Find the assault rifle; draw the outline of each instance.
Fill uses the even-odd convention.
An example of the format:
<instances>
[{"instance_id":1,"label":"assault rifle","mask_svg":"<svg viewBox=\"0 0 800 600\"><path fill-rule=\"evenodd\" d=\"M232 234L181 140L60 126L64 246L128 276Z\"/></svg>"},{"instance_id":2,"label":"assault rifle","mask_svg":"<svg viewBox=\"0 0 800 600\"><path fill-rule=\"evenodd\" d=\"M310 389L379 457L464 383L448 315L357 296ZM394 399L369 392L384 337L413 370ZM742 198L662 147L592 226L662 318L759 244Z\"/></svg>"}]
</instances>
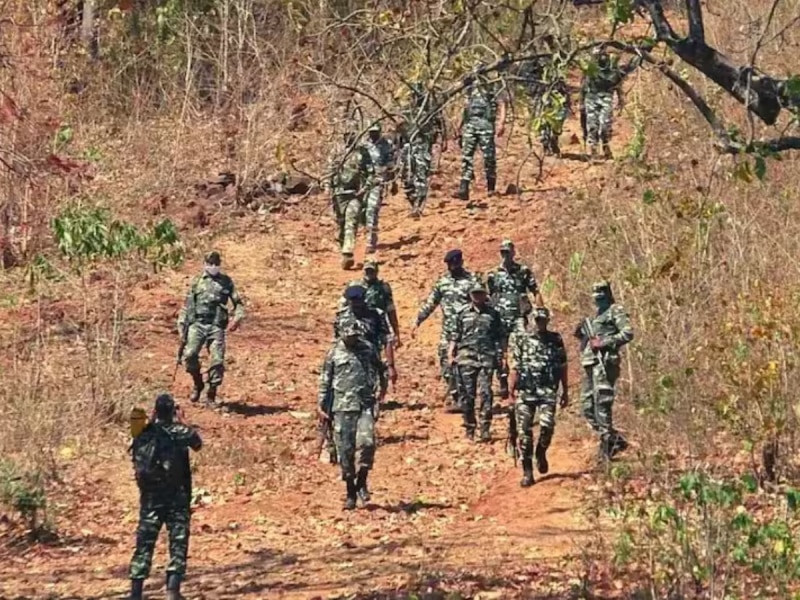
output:
<instances>
[{"instance_id":1,"label":"assault rifle","mask_svg":"<svg viewBox=\"0 0 800 600\"><path fill-rule=\"evenodd\" d=\"M332 417L333 391L332 386L326 394L324 404L322 408L318 424L318 443L316 449L315 456L318 457L322 451L323 447L327 444L329 452L330 464L338 464L338 458L333 437L333 421Z\"/></svg>"}]
</instances>

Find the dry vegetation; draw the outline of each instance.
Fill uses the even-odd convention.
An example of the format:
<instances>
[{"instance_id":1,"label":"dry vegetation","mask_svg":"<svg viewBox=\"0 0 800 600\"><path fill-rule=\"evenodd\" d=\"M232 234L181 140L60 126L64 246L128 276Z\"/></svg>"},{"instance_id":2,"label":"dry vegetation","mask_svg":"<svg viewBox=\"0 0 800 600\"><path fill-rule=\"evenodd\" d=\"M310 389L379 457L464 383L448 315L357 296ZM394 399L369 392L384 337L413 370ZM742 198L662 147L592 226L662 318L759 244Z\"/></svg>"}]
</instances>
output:
<instances>
[{"instance_id":1,"label":"dry vegetation","mask_svg":"<svg viewBox=\"0 0 800 600\"><path fill-rule=\"evenodd\" d=\"M391 124L416 77L428 80L451 121L458 107L461 78L480 58L513 88L513 61L542 52L542 35L551 33L570 56L613 33L601 8L576 10L561 2L459 2L225 0L97 3L96 27L81 30L81 12L75 2L0 1L0 248L3 269L0 422L0 500L38 521L49 489L58 489L61 464L104 442L130 406L166 382L130 365L146 333L169 329L182 283L158 269L179 264L182 254L240 227L269 233L294 200L275 190L275 181L291 177L321 178L329 141L347 125L363 129L375 118ZM621 129L629 140L613 165L577 172L564 182L568 189L536 251L547 274L546 293L568 324L588 308L585 291L592 280L608 276L635 323L637 339L627 354L619 419L637 443L629 458L607 472L596 518L620 535L604 535L606 556L587 556L590 573L619 577L632 598L703 598L788 597L800 571L800 558L794 546L797 468L800 310L800 172L796 156L762 140L791 140L797 130L794 71L800 38L797 2L766 0L705 3L704 40L736 63L786 81L785 108L769 126L663 44L655 45L647 11L633 17L630 1L608 0L607 11L631 22L613 28L615 46L649 56L630 81ZM50 223L59 216L97 206L109 208L113 219L139 227L139 242L97 252L65 249ZM326 199L314 194L302 198L306 220L320 221ZM174 222L182 240L153 242L155 225ZM676 29L689 31L683 2L667 15ZM152 321L141 299L149 294L166 308ZM531 123L520 100L514 122L528 128ZM233 459L220 449L220 463Z\"/></svg>"}]
</instances>

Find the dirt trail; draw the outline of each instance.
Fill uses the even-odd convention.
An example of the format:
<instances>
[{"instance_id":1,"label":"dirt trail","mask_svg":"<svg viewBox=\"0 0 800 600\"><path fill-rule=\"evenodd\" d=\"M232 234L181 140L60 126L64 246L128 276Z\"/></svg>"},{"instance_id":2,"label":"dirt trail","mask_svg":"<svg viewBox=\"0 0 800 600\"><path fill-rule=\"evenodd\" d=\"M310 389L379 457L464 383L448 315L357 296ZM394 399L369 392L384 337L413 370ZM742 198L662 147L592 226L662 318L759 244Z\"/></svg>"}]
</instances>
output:
<instances>
[{"instance_id":1,"label":"dirt trail","mask_svg":"<svg viewBox=\"0 0 800 600\"><path fill-rule=\"evenodd\" d=\"M196 458L195 487L206 491L208 502L194 513L187 598L324 598L359 592L399 589L418 574L453 573L478 589L525 589L549 565L578 550L588 537L581 509L583 478L594 447L578 415L576 389L568 412L560 413L551 456L551 473L527 491L519 488L520 471L505 454L506 419L497 415L490 446L465 441L458 417L441 413L441 386L436 379L435 350L439 326L438 314L423 325L416 341L407 334L418 307L443 267L442 256L449 247L462 247L468 269L485 272L497 262L500 239L515 238L521 260L531 260L538 235L544 232L549 203L564 197L558 186L575 178L574 170L597 169L574 161L561 161L540 192L488 200L484 209L469 210L448 197L449 188L433 192L424 219L409 221L403 197L390 198L382 213L381 276L393 284L404 344L397 357L400 380L379 423L380 444L371 485L374 499L366 509L342 513L343 487L336 468L317 462L312 455L317 372L331 337L331 316L344 284L360 274L340 271L328 217L319 220L300 208L218 241L226 269L247 296L249 317L243 329L229 336L229 363L223 392L234 411L226 418L188 406L188 420L199 425L207 446ZM103 459L91 475L68 474L68 485L82 502L65 526L70 535L59 547L22 549L0 568L0 580L14 583L2 597L115 598L126 590L125 570L134 539L136 493L123 450ZM154 389L169 381L175 342L173 318L189 277L198 265L187 265L184 272L136 301L139 313L153 317L132 339L139 346L143 380ZM457 179L457 158L446 156L436 181L448 186ZM491 578L508 572L510 564L524 565L517 580ZM520 153L508 152L505 173L516 173ZM163 573L165 544L158 544L154 573ZM184 399L189 393L188 379L181 374L175 392ZM163 579L153 576L148 583L152 594L162 587ZM473 195L482 200L481 187Z\"/></svg>"}]
</instances>

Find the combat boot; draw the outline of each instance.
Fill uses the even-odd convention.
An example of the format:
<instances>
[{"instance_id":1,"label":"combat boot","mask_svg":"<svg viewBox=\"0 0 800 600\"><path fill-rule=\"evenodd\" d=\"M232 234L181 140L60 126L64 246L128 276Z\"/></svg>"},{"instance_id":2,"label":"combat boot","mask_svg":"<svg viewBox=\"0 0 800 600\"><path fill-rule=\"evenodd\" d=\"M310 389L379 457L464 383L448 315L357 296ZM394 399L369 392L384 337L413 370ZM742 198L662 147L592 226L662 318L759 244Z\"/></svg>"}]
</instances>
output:
<instances>
[{"instance_id":1,"label":"combat boot","mask_svg":"<svg viewBox=\"0 0 800 600\"><path fill-rule=\"evenodd\" d=\"M345 503L343 509L348 511L356 509L357 503L357 487L356 482L351 479L346 480L347 491L347 495Z\"/></svg>"},{"instance_id":2,"label":"combat boot","mask_svg":"<svg viewBox=\"0 0 800 600\"><path fill-rule=\"evenodd\" d=\"M629 445L627 441L618 433L615 432L613 436L611 445L610 454L613 457L623 452L628 449Z\"/></svg>"},{"instance_id":3,"label":"combat boot","mask_svg":"<svg viewBox=\"0 0 800 600\"><path fill-rule=\"evenodd\" d=\"M466 436L467 440L471 442L475 440L475 432L474 428L467 428L466 431Z\"/></svg>"},{"instance_id":4,"label":"combat boot","mask_svg":"<svg viewBox=\"0 0 800 600\"><path fill-rule=\"evenodd\" d=\"M496 195L496 177L487 177L487 196L492 197Z\"/></svg>"},{"instance_id":5,"label":"combat boot","mask_svg":"<svg viewBox=\"0 0 800 600\"><path fill-rule=\"evenodd\" d=\"M167 577L167 589L166 600L181 600L182 597L180 593L181 581L181 575L174 573L170 573Z\"/></svg>"},{"instance_id":6,"label":"combat boot","mask_svg":"<svg viewBox=\"0 0 800 600\"><path fill-rule=\"evenodd\" d=\"M596 159L597 155L597 148L595 144L591 144L589 148L590 148L589 157L592 160Z\"/></svg>"},{"instance_id":7,"label":"combat boot","mask_svg":"<svg viewBox=\"0 0 800 600\"><path fill-rule=\"evenodd\" d=\"M193 373L191 374L193 381L193 390L190 396L190 402L195 403L199 401L202 392L204 388L204 384L202 376L200 373Z\"/></svg>"},{"instance_id":8,"label":"combat boot","mask_svg":"<svg viewBox=\"0 0 800 600\"><path fill-rule=\"evenodd\" d=\"M131 590L129 600L143 600L143 595L144 579L131 579Z\"/></svg>"},{"instance_id":9,"label":"combat boot","mask_svg":"<svg viewBox=\"0 0 800 600\"><path fill-rule=\"evenodd\" d=\"M206 404L208 407L215 408L217 405L217 386L209 385L206 397Z\"/></svg>"},{"instance_id":10,"label":"combat boot","mask_svg":"<svg viewBox=\"0 0 800 600\"><path fill-rule=\"evenodd\" d=\"M480 442L487 443L491 441L490 425L486 424L481 424Z\"/></svg>"},{"instance_id":11,"label":"combat boot","mask_svg":"<svg viewBox=\"0 0 800 600\"><path fill-rule=\"evenodd\" d=\"M537 444L535 451L537 471L541 474L547 474L549 470L549 466L546 455L546 449L541 444Z\"/></svg>"},{"instance_id":12,"label":"combat boot","mask_svg":"<svg viewBox=\"0 0 800 600\"><path fill-rule=\"evenodd\" d=\"M600 462L605 463L610 462L613 456L612 453L613 440L609 437L603 437L600 441L598 456Z\"/></svg>"},{"instance_id":13,"label":"combat boot","mask_svg":"<svg viewBox=\"0 0 800 600\"><path fill-rule=\"evenodd\" d=\"M603 157L608 160L613 158L613 155L611 151L610 147L608 143L603 143L602 147L603 151Z\"/></svg>"},{"instance_id":14,"label":"combat boot","mask_svg":"<svg viewBox=\"0 0 800 600\"><path fill-rule=\"evenodd\" d=\"M357 490L357 494L361 501L365 504L370 501L371 497L367 487L368 468L362 467L359 471L357 477L356 484Z\"/></svg>"},{"instance_id":15,"label":"combat boot","mask_svg":"<svg viewBox=\"0 0 800 600\"><path fill-rule=\"evenodd\" d=\"M351 269L354 265L354 259L352 254L342 254L341 266L343 270L347 270Z\"/></svg>"},{"instance_id":16,"label":"combat boot","mask_svg":"<svg viewBox=\"0 0 800 600\"><path fill-rule=\"evenodd\" d=\"M522 462L523 468L523 477L519 485L524 488L532 486L534 483L534 478L532 460L531 458L524 458Z\"/></svg>"},{"instance_id":17,"label":"combat boot","mask_svg":"<svg viewBox=\"0 0 800 600\"><path fill-rule=\"evenodd\" d=\"M470 182L466 180L461 180L459 189L455 196L458 199L465 201L469 201L469 188Z\"/></svg>"}]
</instances>

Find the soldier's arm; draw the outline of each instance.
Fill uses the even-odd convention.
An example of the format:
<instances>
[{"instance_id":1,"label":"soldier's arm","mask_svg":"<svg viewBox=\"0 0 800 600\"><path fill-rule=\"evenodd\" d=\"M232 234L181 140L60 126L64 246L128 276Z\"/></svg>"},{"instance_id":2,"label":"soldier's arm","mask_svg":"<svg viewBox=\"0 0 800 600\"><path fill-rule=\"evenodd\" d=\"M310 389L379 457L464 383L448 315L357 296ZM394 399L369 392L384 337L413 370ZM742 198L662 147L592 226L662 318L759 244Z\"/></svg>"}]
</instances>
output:
<instances>
[{"instance_id":1,"label":"soldier's arm","mask_svg":"<svg viewBox=\"0 0 800 600\"><path fill-rule=\"evenodd\" d=\"M177 445L184 448L190 448L195 451L200 450L202 446L202 439L195 429L184 424L180 423L175 425L170 428L170 435Z\"/></svg>"},{"instance_id":2,"label":"soldier's arm","mask_svg":"<svg viewBox=\"0 0 800 600\"><path fill-rule=\"evenodd\" d=\"M326 405L326 400L332 388L334 372L334 366L332 358L333 350L330 350L327 354L321 369L319 381L318 402L318 411L322 414L329 416L325 411Z\"/></svg>"},{"instance_id":3,"label":"soldier's arm","mask_svg":"<svg viewBox=\"0 0 800 600\"><path fill-rule=\"evenodd\" d=\"M630 323L629 315L619 306L615 306L610 310L613 310L612 316L617 329L617 333L611 336L604 337L601 341L603 347L616 349L621 347L628 343L633 339L634 335L633 329Z\"/></svg>"},{"instance_id":4,"label":"soldier's arm","mask_svg":"<svg viewBox=\"0 0 800 600\"><path fill-rule=\"evenodd\" d=\"M231 290L230 299L234 309L234 321L238 326L245 317L245 310L243 301L239 293L232 280L231 281Z\"/></svg>"},{"instance_id":5,"label":"soldier's arm","mask_svg":"<svg viewBox=\"0 0 800 600\"><path fill-rule=\"evenodd\" d=\"M504 132L507 113L507 96L505 91L501 91L496 99L497 105L497 129L498 135L502 135Z\"/></svg>"},{"instance_id":6,"label":"soldier's arm","mask_svg":"<svg viewBox=\"0 0 800 600\"><path fill-rule=\"evenodd\" d=\"M400 335L398 318L396 308L393 297L393 292L391 286L385 282L383 284L384 293L386 300L386 313L395 336L398 340Z\"/></svg>"},{"instance_id":7,"label":"soldier's arm","mask_svg":"<svg viewBox=\"0 0 800 600\"><path fill-rule=\"evenodd\" d=\"M504 363L507 351L507 339L505 326L498 312L494 310L494 315L493 319L494 323L493 327L497 361L499 366Z\"/></svg>"},{"instance_id":8,"label":"soldier's arm","mask_svg":"<svg viewBox=\"0 0 800 600\"><path fill-rule=\"evenodd\" d=\"M457 345L461 338L463 330L463 321L461 313L459 313L456 318L454 330L448 334L448 359L450 363L455 362L457 347Z\"/></svg>"},{"instance_id":9,"label":"soldier's arm","mask_svg":"<svg viewBox=\"0 0 800 600\"><path fill-rule=\"evenodd\" d=\"M428 318L439 305L443 297L440 281L437 281L428 297L419 310L416 321L416 325L418 326Z\"/></svg>"},{"instance_id":10,"label":"soldier's arm","mask_svg":"<svg viewBox=\"0 0 800 600\"><path fill-rule=\"evenodd\" d=\"M520 365L523 358L522 345L520 337L516 337L511 347L512 368L511 368L509 376L509 391L512 397L517 392L520 376Z\"/></svg>"},{"instance_id":11,"label":"soldier's arm","mask_svg":"<svg viewBox=\"0 0 800 600\"><path fill-rule=\"evenodd\" d=\"M561 385L562 394L566 394L568 389L568 373L567 356L564 342L560 334L558 334L557 351L557 355L556 357L559 364L559 377Z\"/></svg>"},{"instance_id":12,"label":"soldier's arm","mask_svg":"<svg viewBox=\"0 0 800 600\"><path fill-rule=\"evenodd\" d=\"M365 175L364 189L371 189L376 182L376 168L369 153L365 148L361 147L360 149L361 155L361 165Z\"/></svg>"},{"instance_id":13,"label":"soldier's arm","mask_svg":"<svg viewBox=\"0 0 800 600\"><path fill-rule=\"evenodd\" d=\"M490 271L487 277L487 290L490 297L494 295L496 291L495 286L495 271Z\"/></svg>"},{"instance_id":14,"label":"soldier's arm","mask_svg":"<svg viewBox=\"0 0 800 600\"><path fill-rule=\"evenodd\" d=\"M535 276L530 268L526 268L526 276L527 280L526 284L526 288L533 294L535 302L537 306L544 306L543 298L537 281Z\"/></svg>"},{"instance_id":15,"label":"soldier's arm","mask_svg":"<svg viewBox=\"0 0 800 600\"><path fill-rule=\"evenodd\" d=\"M190 323L192 322L193 318L195 298L195 289L197 278L193 278L192 282L185 298L184 304L179 313L177 325L180 332L183 328L184 324L188 321Z\"/></svg>"}]
</instances>

